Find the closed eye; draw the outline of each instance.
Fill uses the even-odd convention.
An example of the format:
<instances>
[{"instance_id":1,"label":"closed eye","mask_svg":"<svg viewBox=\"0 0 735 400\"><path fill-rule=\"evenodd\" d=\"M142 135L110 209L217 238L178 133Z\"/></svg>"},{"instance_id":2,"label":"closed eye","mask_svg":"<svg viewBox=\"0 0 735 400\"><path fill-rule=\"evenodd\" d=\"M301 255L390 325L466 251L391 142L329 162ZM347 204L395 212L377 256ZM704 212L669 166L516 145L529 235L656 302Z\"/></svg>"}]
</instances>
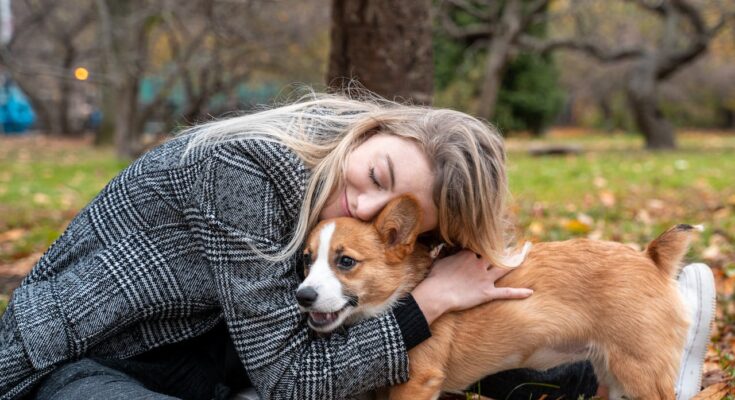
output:
<instances>
[{"instance_id":1,"label":"closed eye","mask_svg":"<svg viewBox=\"0 0 735 400\"><path fill-rule=\"evenodd\" d=\"M375 167L370 167L369 170L369 176L373 183L378 189L383 190L383 187L377 179L375 173Z\"/></svg>"}]
</instances>

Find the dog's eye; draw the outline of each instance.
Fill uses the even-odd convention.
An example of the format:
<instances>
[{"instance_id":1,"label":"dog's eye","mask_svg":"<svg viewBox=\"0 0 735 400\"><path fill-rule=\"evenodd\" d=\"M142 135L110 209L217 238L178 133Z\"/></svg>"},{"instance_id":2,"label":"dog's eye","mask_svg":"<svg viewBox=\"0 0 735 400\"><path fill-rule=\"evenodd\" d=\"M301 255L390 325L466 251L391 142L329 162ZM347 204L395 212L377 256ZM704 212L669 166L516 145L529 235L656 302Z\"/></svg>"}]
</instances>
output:
<instances>
[{"instance_id":1,"label":"dog's eye","mask_svg":"<svg viewBox=\"0 0 735 400\"><path fill-rule=\"evenodd\" d=\"M303 256L303 265L306 269L307 268L311 265L311 255L308 253L304 253Z\"/></svg>"},{"instance_id":2,"label":"dog's eye","mask_svg":"<svg viewBox=\"0 0 735 400\"><path fill-rule=\"evenodd\" d=\"M342 269L348 270L352 268L357 264L356 260L350 257L346 256L340 256L337 262L337 266Z\"/></svg>"}]
</instances>

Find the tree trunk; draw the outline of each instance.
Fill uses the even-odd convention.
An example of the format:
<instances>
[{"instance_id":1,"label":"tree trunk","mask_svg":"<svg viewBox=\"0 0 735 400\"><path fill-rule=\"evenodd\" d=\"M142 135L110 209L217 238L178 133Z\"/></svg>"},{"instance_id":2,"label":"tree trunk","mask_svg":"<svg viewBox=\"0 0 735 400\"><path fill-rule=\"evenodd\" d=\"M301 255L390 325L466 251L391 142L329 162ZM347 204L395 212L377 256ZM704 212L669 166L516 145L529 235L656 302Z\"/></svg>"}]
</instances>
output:
<instances>
[{"instance_id":1,"label":"tree trunk","mask_svg":"<svg viewBox=\"0 0 735 400\"><path fill-rule=\"evenodd\" d=\"M138 111L137 98L138 95L137 80L132 83L127 83L122 87L115 91L119 97L116 104L117 108L114 121L114 142L117 155L122 158L132 159L136 156L138 144L141 132L137 132L139 126L137 118Z\"/></svg>"},{"instance_id":2,"label":"tree trunk","mask_svg":"<svg viewBox=\"0 0 735 400\"><path fill-rule=\"evenodd\" d=\"M494 114L499 93L502 83L503 74L508 58L508 52L510 48L510 43L504 38L493 39L489 47L484 71L480 94L476 108L475 113L478 117L488 120L492 118Z\"/></svg>"},{"instance_id":3,"label":"tree trunk","mask_svg":"<svg viewBox=\"0 0 735 400\"><path fill-rule=\"evenodd\" d=\"M72 81L68 78L63 78L59 80L59 101L57 113L58 125L59 130L57 133L63 136L70 136L74 134L69 117L71 105L70 103L72 92ZM64 48L63 69L65 71L70 71L73 67L75 58L75 54L73 46L69 45Z\"/></svg>"},{"instance_id":4,"label":"tree trunk","mask_svg":"<svg viewBox=\"0 0 735 400\"><path fill-rule=\"evenodd\" d=\"M658 106L657 83L655 72L655 58L648 56L631 68L630 77L627 83L626 92L630 108L638 128L644 136L647 149L655 150L676 149L675 133L671 124L666 120Z\"/></svg>"},{"instance_id":5,"label":"tree trunk","mask_svg":"<svg viewBox=\"0 0 735 400\"><path fill-rule=\"evenodd\" d=\"M609 133L614 131L615 127L614 115L613 108L611 104L611 100L609 95L603 95L598 102L598 106L601 112L602 116L602 127L604 131Z\"/></svg>"},{"instance_id":6,"label":"tree trunk","mask_svg":"<svg viewBox=\"0 0 735 400\"><path fill-rule=\"evenodd\" d=\"M730 130L735 129L735 111L726 107L722 102L719 102L717 106L718 128L726 130Z\"/></svg>"},{"instance_id":7,"label":"tree trunk","mask_svg":"<svg viewBox=\"0 0 735 400\"><path fill-rule=\"evenodd\" d=\"M503 72L506 66L513 43L520 33L521 25L522 11L520 0L510 0L506 3L500 23L498 35L493 35L488 46L488 51L479 100L475 112L477 116L488 120L492 118L494 114L498 95L502 84Z\"/></svg>"},{"instance_id":8,"label":"tree trunk","mask_svg":"<svg viewBox=\"0 0 735 400\"><path fill-rule=\"evenodd\" d=\"M392 0L333 0L330 58L326 84L341 89L346 79L356 79L366 88L390 99L405 100L426 104L431 102L433 91L433 69L432 24L430 12L431 0L396 1Z\"/></svg>"},{"instance_id":9,"label":"tree trunk","mask_svg":"<svg viewBox=\"0 0 735 400\"><path fill-rule=\"evenodd\" d=\"M96 133L94 142L97 146L113 144L115 133L115 119L111 117L115 115L117 102L115 90L110 83L101 85L101 107L102 117L99 128Z\"/></svg>"}]
</instances>

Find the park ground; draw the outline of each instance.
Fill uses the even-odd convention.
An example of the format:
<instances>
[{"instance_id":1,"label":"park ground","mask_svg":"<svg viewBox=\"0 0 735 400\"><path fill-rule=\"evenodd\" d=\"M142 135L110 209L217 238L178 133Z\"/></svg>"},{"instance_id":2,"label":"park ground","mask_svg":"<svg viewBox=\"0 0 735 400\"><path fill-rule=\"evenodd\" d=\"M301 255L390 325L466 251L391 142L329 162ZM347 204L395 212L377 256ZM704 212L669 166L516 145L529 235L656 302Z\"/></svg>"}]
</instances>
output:
<instances>
[{"instance_id":1,"label":"park ground","mask_svg":"<svg viewBox=\"0 0 735 400\"><path fill-rule=\"evenodd\" d=\"M705 230L693 244L686 260L705 262L713 269L718 289L717 319L705 365L705 385L711 397L697 398L735 398L735 132L682 132L679 136L680 149L672 152L653 153L641 150L643 142L640 137L622 133L598 133L575 129L553 129L542 139L512 138L507 141L509 175L513 197L512 207L518 239L540 241L585 237L619 241L641 249L658 234L678 223L703 224ZM13 289L74 216L128 162L116 160L112 150L92 147L88 140L62 140L37 136L15 137L0 136L0 314L4 308ZM549 146L570 147L580 152L554 156L532 156L528 150Z\"/></svg>"}]
</instances>

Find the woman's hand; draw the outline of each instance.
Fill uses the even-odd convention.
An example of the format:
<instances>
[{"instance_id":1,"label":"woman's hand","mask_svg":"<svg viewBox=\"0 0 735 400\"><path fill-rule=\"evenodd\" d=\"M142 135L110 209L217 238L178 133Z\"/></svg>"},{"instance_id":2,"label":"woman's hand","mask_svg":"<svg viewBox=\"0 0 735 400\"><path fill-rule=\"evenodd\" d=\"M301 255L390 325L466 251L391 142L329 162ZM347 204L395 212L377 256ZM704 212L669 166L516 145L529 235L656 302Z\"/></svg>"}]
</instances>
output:
<instances>
[{"instance_id":1,"label":"woman's hand","mask_svg":"<svg viewBox=\"0 0 735 400\"><path fill-rule=\"evenodd\" d=\"M495 287L495 282L512 270L496 267L491 267L489 262L479 257L471 251L464 250L452 255L435 261L431 271L426 279L413 290L412 294L429 324L446 312L468 309L495 299L519 299L528 297L534 292L530 289L499 287Z\"/></svg>"}]
</instances>

